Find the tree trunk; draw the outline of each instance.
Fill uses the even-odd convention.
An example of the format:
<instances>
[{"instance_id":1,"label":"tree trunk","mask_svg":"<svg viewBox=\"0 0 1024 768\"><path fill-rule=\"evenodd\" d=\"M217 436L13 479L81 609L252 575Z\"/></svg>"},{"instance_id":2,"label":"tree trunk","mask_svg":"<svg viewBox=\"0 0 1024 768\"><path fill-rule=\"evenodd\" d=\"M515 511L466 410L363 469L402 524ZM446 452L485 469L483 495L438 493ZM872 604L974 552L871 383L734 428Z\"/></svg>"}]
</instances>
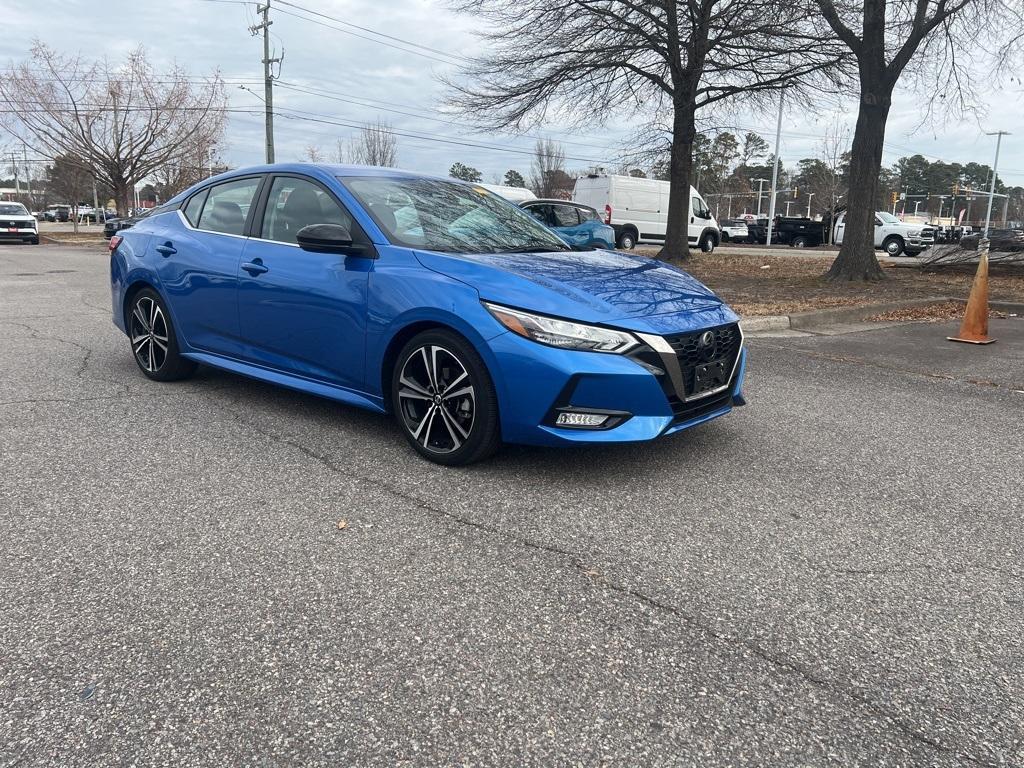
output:
<instances>
[{"instance_id":1,"label":"tree trunk","mask_svg":"<svg viewBox=\"0 0 1024 768\"><path fill-rule=\"evenodd\" d=\"M849 165L849 188L843 240L839 253L826 275L830 281L871 281L883 279L883 273L876 256L874 247L875 205L891 91L882 86L870 87L862 79L862 94Z\"/></svg>"},{"instance_id":2,"label":"tree trunk","mask_svg":"<svg viewBox=\"0 0 1024 768\"><path fill-rule=\"evenodd\" d=\"M685 261L689 259L688 237L691 175L693 167L693 145L696 134L693 101L688 100L681 104L677 103L674 110L673 135L670 156L670 170L669 174L670 190L667 212L666 240L658 257L664 259L674 259Z\"/></svg>"},{"instance_id":3,"label":"tree trunk","mask_svg":"<svg viewBox=\"0 0 1024 768\"><path fill-rule=\"evenodd\" d=\"M133 185L126 182L114 182L112 188L114 197L118 210L119 215L126 218L130 215L129 211L134 205Z\"/></svg>"}]
</instances>

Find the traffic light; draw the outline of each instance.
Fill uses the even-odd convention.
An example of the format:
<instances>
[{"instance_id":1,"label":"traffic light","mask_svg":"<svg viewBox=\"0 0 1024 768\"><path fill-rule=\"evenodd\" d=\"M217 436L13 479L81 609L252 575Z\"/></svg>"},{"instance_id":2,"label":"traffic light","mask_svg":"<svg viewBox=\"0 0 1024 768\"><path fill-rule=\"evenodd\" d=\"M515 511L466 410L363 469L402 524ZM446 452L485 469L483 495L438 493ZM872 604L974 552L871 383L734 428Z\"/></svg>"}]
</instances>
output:
<instances>
[{"instance_id":1,"label":"traffic light","mask_svg":"<svg viewBox=\"0 0 1024 768\"><path fill-rule=\"evenodd\" d=\"M896 205L898 197L897 192L893 191L891 194L891 203L894 207Z\"/></svg>"}]
</instances>

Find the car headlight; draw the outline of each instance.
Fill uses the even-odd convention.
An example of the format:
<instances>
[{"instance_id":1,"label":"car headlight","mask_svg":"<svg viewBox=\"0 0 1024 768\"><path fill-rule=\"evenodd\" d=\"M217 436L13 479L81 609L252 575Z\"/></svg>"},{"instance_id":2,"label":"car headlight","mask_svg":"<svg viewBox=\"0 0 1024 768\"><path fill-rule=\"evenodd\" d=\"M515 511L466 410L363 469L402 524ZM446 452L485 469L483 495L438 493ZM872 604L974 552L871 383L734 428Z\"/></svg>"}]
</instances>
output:
<instances>
[{"instance_id":1,"label":"car headlight","mask_svg":"<svg viewBox=\"0 0 1024 768\"><path fill-rule=\"evenodd\" d=\"M640 341L632 335L625 332L563 320L513 309L499 305L483 302L488 311L507 329L525 338L554 347L568 349L622 354L639 345Z\"/></svg>"},{"instance_id":2,"label":"car headlight","mask_svg":"<svg viewBox=\"0 0 1024 768\"><path fill-rule=\"evenodd\" d=\"M920 231L914 230L912 230L907 233L911 237L917 237L920 235Z\"/></svg>"}]
</instances>

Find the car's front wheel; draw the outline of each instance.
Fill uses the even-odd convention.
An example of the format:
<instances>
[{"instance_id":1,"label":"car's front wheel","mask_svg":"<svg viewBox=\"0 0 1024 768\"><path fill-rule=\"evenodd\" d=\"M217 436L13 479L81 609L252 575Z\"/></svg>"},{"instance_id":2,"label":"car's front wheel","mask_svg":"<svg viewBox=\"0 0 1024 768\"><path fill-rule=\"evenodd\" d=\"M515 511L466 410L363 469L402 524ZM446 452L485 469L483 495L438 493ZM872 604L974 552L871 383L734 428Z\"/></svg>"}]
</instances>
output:
<instances>
[{"instance_id":1,"label":"car's front wheel","mask_svg":"<svg viewBox=\"0 0 1024 768\"><path fill-rule=\"evenodd\" d=\"M181 356L174 328L162 299L154 290L145 287L132 297L127 322L132 351L136 362L143 373L151 379L158 381L170 381L187 378L198 368L196 363Z\"/></svg>"},{"instance_id":2,"label":"car's front wheel","mask_svg":"<svg viewBox=\"0 0 1024 768\"><path fill-rule=\"evenodd\" d=\"M447 465L465 465L481 460L494 453L501 444L497 398L493 384L484 362L474 348L463 338L449 331L439 329L424 332L411 339L399 354L391 384L392 408L406 438L419 453L432 461Z\"/></svg>"}]
</instances>

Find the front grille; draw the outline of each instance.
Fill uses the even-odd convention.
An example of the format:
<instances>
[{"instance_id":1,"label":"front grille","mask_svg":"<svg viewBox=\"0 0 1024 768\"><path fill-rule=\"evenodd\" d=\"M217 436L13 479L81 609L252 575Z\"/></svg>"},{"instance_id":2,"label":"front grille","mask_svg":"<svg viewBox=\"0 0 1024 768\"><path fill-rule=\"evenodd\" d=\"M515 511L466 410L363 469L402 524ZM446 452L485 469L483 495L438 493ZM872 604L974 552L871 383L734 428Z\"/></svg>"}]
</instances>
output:
<instances>
[{"instance_id":1,"label":"front grille","mask_svg":"<svg viewBox=\"0 0 1024 768\"><path fill-rule=\"evenodd\" d=\"M673 424L690 421L731 405L732 399L732 392L728 390L721 393L696 400L685 402L674 396L669 396L669 403L673 412Z\"/></svg>"},{"instance_id":2,"label":"front grille","mask_svg":"<svg viewBox=\"0 0 1024 768\"><path fill-rule=\"evenodd\" d=\"M682 372L686 388L686 397L689 398L707 391L711 391L729 383L741 345L741 334L736 323L715 328L664 337L676 353ZM710 344L706 337L707 333L711 333Z\"/></svg>"}]
</instances>

